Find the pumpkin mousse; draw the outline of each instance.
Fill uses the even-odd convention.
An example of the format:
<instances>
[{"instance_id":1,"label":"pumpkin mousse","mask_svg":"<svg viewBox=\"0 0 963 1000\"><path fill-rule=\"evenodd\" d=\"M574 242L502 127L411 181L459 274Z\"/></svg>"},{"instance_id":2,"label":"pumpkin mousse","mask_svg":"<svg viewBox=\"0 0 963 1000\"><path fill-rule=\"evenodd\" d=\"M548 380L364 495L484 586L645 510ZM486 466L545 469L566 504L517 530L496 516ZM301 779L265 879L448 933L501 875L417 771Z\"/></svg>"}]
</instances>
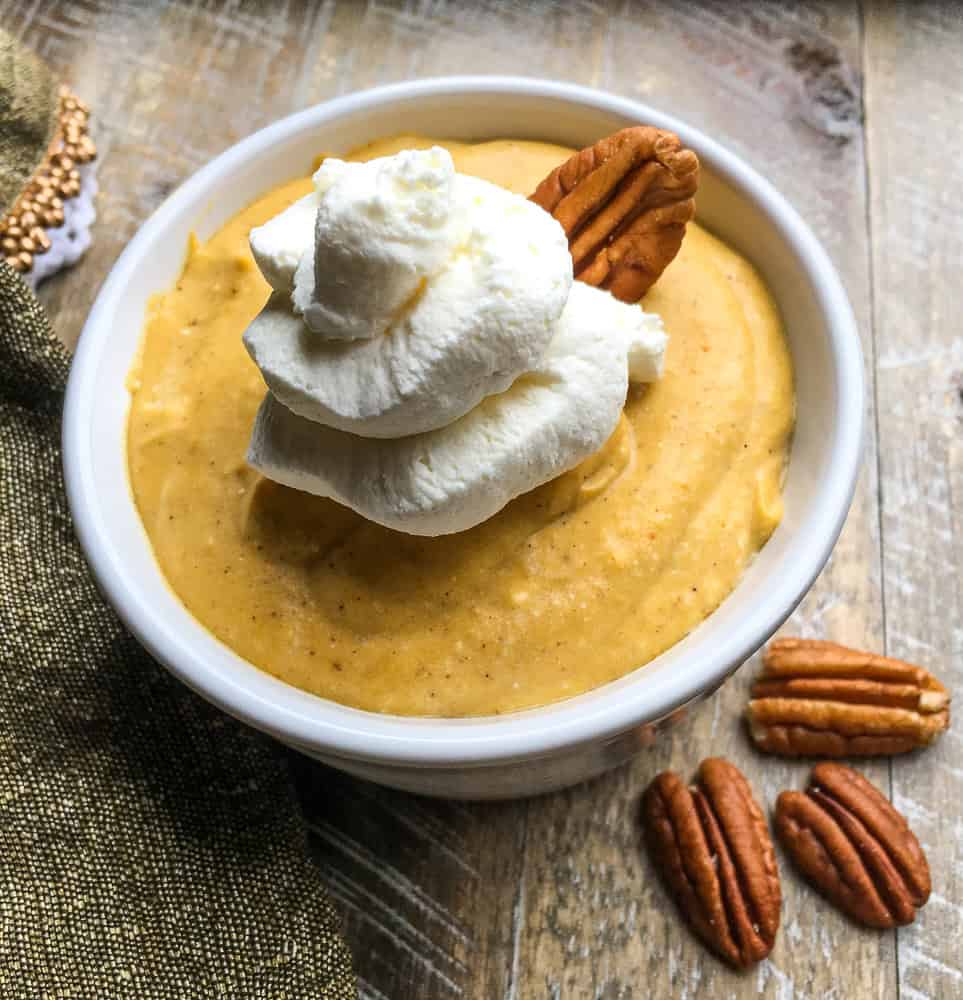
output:
<instances>
[{"instance_id":1,"label":"pumpkin mousse","mask_svg":"<svg viewBox=\"0 0 963 1000\"><path fill-rule=\"evenodd\" d=\"M782 517L781 491L794 413L791 363L777 310L753 267L691 219L695 158L666 133L630 129L580 153L549 144L511 140L466 144L402 135L323 162L315 177L282 186L246 208L204 244L192 240L180 280L150 302L140 358L130 376L129 465L132 491L160 567L174 592L198 621L243 658L296 687L351 706L384 713L453 717L497 714L542 705L580 693L639 668L690 632L726 598Z\"/></svg>"}]
</instances>

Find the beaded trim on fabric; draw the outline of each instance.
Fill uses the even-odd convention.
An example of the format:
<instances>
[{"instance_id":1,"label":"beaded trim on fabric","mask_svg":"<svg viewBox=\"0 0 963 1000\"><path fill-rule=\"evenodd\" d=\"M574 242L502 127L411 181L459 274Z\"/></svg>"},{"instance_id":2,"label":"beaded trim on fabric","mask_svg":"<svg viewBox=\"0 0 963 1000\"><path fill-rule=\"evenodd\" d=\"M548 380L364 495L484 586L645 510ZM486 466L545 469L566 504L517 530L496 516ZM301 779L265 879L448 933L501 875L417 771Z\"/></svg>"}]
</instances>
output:
<instances>
[{"instance_id":1,"label":"beaded trim on fabric","mask_svg":"<svg viewBox=\"0 0 963 1000\"><path fill-rule=\"evenodd\" d=\"M75 197L81 192L81 177L78 168L96 157L96 148L88 133L89 107L62 84L59 90L59 123L46 156L8 214L0 219L0 251L8 264L20 273L30 272L36 256L47 252L52 245L47 231L64 225L64 202Z\"/></svg>"}]
</instances>

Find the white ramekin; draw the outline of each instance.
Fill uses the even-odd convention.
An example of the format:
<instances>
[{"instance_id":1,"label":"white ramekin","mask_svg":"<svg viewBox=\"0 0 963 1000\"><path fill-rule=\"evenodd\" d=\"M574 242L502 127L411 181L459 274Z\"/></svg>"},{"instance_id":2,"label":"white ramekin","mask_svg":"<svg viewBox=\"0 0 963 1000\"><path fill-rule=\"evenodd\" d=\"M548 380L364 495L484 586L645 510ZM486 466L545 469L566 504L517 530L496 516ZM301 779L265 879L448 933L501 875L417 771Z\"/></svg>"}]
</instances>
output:
<instances>
[{"instance_id":1,"label":"white ramekin","mask_svg":"<svg viewBox=\"0 0 963 1000\"><path fill-rule=\"evenodd\" d=\"M851 502L860 459L864 403L863 367L858 337L844 290L826 254L801 218L763 178L713 140L659 111L611 95L561 83L506 77L454 77L394 85L347 96L290 116L235 145L189 179L146 222L116 263L97 298L81 336L67 391L63 435L66 484L76 530L99 585L126 624L153 656L190 687L229 713L316 758L356 775L420 793L467 798L511 797L541 792L583 780L621 762L652 742L659 726L679 717L682 708L712 692L777 629L804 595L830 554ZM148 297L174 283L183 264L188 235L193 229L204 239L259 195L284 181L307 174L318 151L341 152L378 137L405 132L469 139L509 136L583 146L617 129L642 122L673 130L699 155L704 169L697 207L700 221L749 258L761 271L782 310L795 366L798 418L786 484L784 520L730 597L690 635L650 664L596 690L551 706L500 717L446 720L386 716L347 708L289 687L241 659L197 623L166 586L132 500L127 474L126 429L129 399L124 382L139 345Z\"/></svg>"}]
</instances>

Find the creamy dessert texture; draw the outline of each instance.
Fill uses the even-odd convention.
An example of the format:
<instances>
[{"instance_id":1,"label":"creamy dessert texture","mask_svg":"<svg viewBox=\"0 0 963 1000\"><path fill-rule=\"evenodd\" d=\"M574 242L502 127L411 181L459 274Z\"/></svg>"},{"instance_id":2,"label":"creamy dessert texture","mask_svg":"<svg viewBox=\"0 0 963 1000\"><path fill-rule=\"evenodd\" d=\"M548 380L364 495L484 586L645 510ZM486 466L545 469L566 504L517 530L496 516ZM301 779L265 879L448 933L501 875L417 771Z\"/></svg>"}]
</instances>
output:
<instances>
[{"instance_id":1,"label":"creamy dessert texture","mask_svg":"<svg viewBox=\"0 0 963 1000\"><path fill-rule=\"evenodd\" d=\"M781 518L781 488L794 412L791 365L776 308L750 264L692 223L678 255L641 303L645 311L661 317L669 337L661 380L630 386L623 411L608 441L577 467L526 493L469 529L429 538L390 529L336 502L282 485L258 474L244 458L266 385L240 340L272 292L250 255L248 235L313 190L307 179L286 185L252 205L204 244L192 243L180 281L151 302L140 360L130 379L132 398L128 448L132 490L161 568L180 600L204 626L248 661L298 687L349 705L381 712L450 716L494 714L548 703L591 689L647 662L688 633L725 598ZM571 151L555 145L507 141L467 145L444 142L457 170L527 196ZM404 135L363 148L348 159L365 161L434 143Z\"/></svg>"},{"instance_id":2,"label":"creamy dessert texture","mask_svg":"<svg viewBox=\"0 0 963 1000\"><path fill-rule=\"evenodd\" d=\"M328 158L312 178L316 190L250 235L255 261L275 292L244 333L244 343L269 387L256 418L247 455L249 464L275 482L338 501L371 521L411 534L431 536L466 530L488 519L514 498L564 473L598 451L618 426L629 384L661 377L666 340L660 318L573 278L573 261L562 225L536 203L481 179L456 173L450 153L436 146L357 163Z\"/></svg>"}]
</instances>

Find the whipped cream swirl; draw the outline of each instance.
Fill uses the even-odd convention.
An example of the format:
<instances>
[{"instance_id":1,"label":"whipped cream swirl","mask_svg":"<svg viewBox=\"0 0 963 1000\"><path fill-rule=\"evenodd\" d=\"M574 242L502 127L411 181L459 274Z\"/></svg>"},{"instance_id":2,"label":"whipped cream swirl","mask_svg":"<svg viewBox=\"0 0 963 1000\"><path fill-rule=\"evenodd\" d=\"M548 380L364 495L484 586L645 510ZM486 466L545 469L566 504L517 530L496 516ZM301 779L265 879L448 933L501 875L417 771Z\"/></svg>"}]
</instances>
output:
<instances>
[{"instance_id":1,"label":"whipped cream swirl","mask_svg":"<svg viewBox=\"0 0 963 1000\"><path fill-rule=\"evenodd\" d=\"M376 522L411 534L435 535L464 530L487 519L515 497L563 473L599 449L615 429L630 379L648 381L660 377L666 340L659 317L619 302L607 293L573 281L568 242L560 225L536 204L481 180L456 173L448 152L438 147L360 163L327 159L314 176L315 191L249 234L255 260L274 292L244 335L244 343L269 387L253 428L247 461L268 477L291 487L332 498Z\"/></svg>"}]
</instances>

